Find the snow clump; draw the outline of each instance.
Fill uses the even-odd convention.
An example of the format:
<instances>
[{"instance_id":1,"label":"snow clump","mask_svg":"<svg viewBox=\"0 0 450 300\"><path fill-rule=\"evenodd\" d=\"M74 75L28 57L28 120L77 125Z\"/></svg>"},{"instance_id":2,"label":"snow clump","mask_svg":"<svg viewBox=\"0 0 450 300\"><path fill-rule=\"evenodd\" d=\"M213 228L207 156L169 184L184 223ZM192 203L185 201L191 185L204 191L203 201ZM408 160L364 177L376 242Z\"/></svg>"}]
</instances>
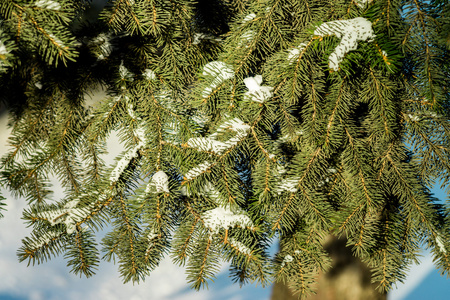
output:
<instances>
[{"instance_id":1,"label":"snow clump","mask_svg":"<svg viewBox=\"0 0 450 300\"><path fill-rule=\"evenodd\" d=\"M108 57L112 53L113 49L113 47L110 41L111 40L111 36L104 33L102 33L90 41L87 46L99 46L101 54L100 53L97 57L98 60L103 60Z\"/></svg>"},{"instance_id":2,"label":"snow clump","mask_svg":"<svg viewBox=\"0 0 450 300\"><path fill-rule=\"evenodd\" d=\"M436 243L439 248L440 252L446 254L447 252L444 245L441 237L439 236L437 236L436 239Z\"/></svg>"},{"instance_id":3,"label":"snow clump","mask_svg":"<svg viewBox=\"0 0 450 300\"><path fill-rule=\"evenodd\" d=\"M245 32L241 35L241 42L247 42L245 43L251 42L254 38L256 34L255 31L251 30L249 30ZM248 46L249 45L245 46L248 47Z\"/></svg>"},{"instance_id":4,"label":"snow clump","mask_svg":"<svg viewBox=\"0 0 450 300\"><path fill-rule=\"evenodd\" d=\"M238 251L246 255L250 255L251 253L251 249L247 247L247 246L233 238L230 238L229 241L232 247L236 248Z\"/></svg>"},{"instance_id":5,"label":"snow clump","mask_svg":"<svg viewBox=\"0 0 450 300\"><path fill-rule=\"evenodd\" d=\"M205 98L209 96L212 92L216 88L225 81L234 77L234 71L231 65L225 63L220 61L215 61L208 63L204 66L203 71L203 76L210 76L214 78L209 87L208 87L202 92L202 96Z\"/></svg>"},{"instance_id":6,"label":"snow clump","mask_svg":"<svg viewBox=\"0 0 450 300\"><path fill-rule=\"evenodd\" d=\"M128 79L132 81L133 81L133 78L134 74L130 71L123 65L123 61L122 61L119 67L119 74L121 79L123 80Z\"/></svg>"},{"instance_id":7,"label":"snow clump","mask_svg":"<svg viewBox=\"0 0 450 300\"><path fill-rule=\"evenodd\" d=\"M90 207L76 208L79 202L79 199L75 199L66 203L63 208L46 211L37 214L37 218L38 217L45 219L53 226L57 224L64 223L66 227L67 234L72 234L76 229L76 223L81 221L86 218L90 213Z\"/></svg>"},{"instance_id":8,"label":"snow clump","mask_svg":"<svg viewBox=\"0 0 450 300\"><path fill-rule=\"evenodd\" d=\"M225 122L218 128L216 132L212 134L208 137L201 137L191 138L187 141L187 145L192 148L196 148L202 151L213 152L219 154L223 153L226 150L234 146L242 139L247 135L250 126L244 123L240 119L236 118ZM216 140L215 138L219 133L224 131L226 129L230 129L236 132L236 136L232 137L228 141L224 142Z\"/></svg>"},{"instance_id":9,"label":"snow clump","mask_svg":"<svg viewBox=\"0 0 450 300\"><path fill-rule=\"evenodd\" d=\"M291 178L283 179L276 189L277 193L280 194L285 191L292 192L290 193L295 193L299 190L295 187L298 185L300 178L298 177L293 177L295 178Z\"/></svg>"},{"instance_id":10,"label":"snow clump","mask_svg":"<svg viewBox=\"0 0 450 300\"><path fill-rule=\"evenodd\" d=\"M195 33L193 37L193 45L201 44L202 40L208 40L218 42L222 41L222 39L218 38L211 34L201 33Z\"/></svg>"},{"instance_id":11,"label":"snow clump","mask_svg":"<svg viewBox=\"0 0 450 300\"><path fill-rule=\"evenodd\" d=\"M66 47L62 41L57 37L53 34L52 33L48 33L48 36L51 40L53 44L59 48L66 48Z\"/></svg>"},{"instance_id":12,"label":"snow clump","mask_svg":"<svg viewBox=\"0 0 450 300\"><path fill-rule=\"evenodd\" d=\"M290 50L288 54L288 58L287 59L289 63L290 64L294 63L294 62L299 56L301 51L303 51L307 45L305 44L307 43L301 43L296 47Z\"/></svg>"},{"instance_id":13,"label":"snow clump","mask_svg":"<svg viewBox=\"0 0 450 300\"><path fill-rule=\"evenodd\" d=\"M202 218L204 222L205 227L209 228L212 234L218 234L221 229L227 230L234 227L248 228L253 228L253 223L251 219L247 215L243 213L237 213L233 212L230 208L220 206L218 207L207 211L202 214Z\"/></svg>"},{"instance_id":14,"label":"snow clump","mask_svg":"<svg viewBox=\"0 0 450 300\"><path fill-rule=\"evenodd\" d=\"M5 55L9 53L9 52L6 48L6 47L2 41L0 39L0 55Z\"/></svg>"},{"instance_id":15,"label":"snow clump","mask_svg":"<svg viewBox=\"0 0 450 300\"><path fill-rule=\"evenodd\" d=\"M212 164L207 161L204 161L204 162L187 172L184 177L185 177L186 180L190 180L196 177L197 177L203 173L204 173L210 168Z\"/></svg>"},{"instance_id":16,"label":"snow clump","mask_svg":"<svg viewBox=\"0 0 450 300\"><path fill-rule=\"evenodd\" d=\"M137 145L125 154L118 162L116 166L112 171L110 177L110 183L111 185L117 182L120 177L127 167L133 158L136 158L141 147L141 145Z\"/></svg>"},{"instance_id":17,"label":"snow clump","mask_svg":"<svg viewBox=\"0 0 450 300\"><path fill-rule=\"evenodd\" d=\"M286 263L292 262L294 260L292 256L290 255L286 255L283 260L282 265L281 263L281 267L284 267Z\"/></svg>"},{"instance_id":18,"label":"snow clump","mask_svg":"<svg viewBox=\"0 0 450 300\"><path fill-rule=\"evenodd\" d=\"M54 10L56 11L61 9L61 5L57 2L52 0L37 0L34 5L37 7L45 9Z\"/></svg>"},{"instance_id":19,"label":"snow clump","mask_svg":"<svg viewBox=\"0 0 450 300\"><path fill-rule=\"evenodd\" d=\"M245 93L244 98L244 99L249 100L256 101L254 102L262 103L273 96L272 89L273 91L273 87L265 86L261 86L262 81L262 77L261 75L257 75L253 77L248 77L244 79L244 83L249 90L249 91Z\"/></svg>"},{"instance_id":20,"label":"snow clump","mask_svg":"<svg viewBox=\"0 0 450 300\"><path fill-rule=\"evenodd\" d=\"M154 80L156 77L156 75L153 70L149 69L145 69L143 73L142 74L142 75L145 79L151 81L149 80Z\"/></svg>"},{"instance_id":21,"label":"snow clump","mask_svg":"<svg viewBox=\"0 0 450 300\"><path fill-rule=\"evenodd\" d=\"M370 3L374 0L355 0L356 4L361 8L367 7L366 6Z\"/></svg>"},{"instance_id":22,"label":"snow clump","mask_svg":"<svg viewBox=\"0 0 450 300\"><path fill-rule=\"evenodd\" d=\"M163 192L165 193L169 193L169 178L167 174L164 171L160 170L153 175L151 180L149 186L152 186L156 188L156 192L159 193Z\"/></svg>"},{"instance_id":23,"label":"snow clump","mask_svg":"<svg viewBox=\"0 0 450 300\"><path fill-rule=\"evenodd\" d=\"M360 17L348 20L344 20L332 21L324 23L315 29L314 35L322 37L332 35L334 35L342 40L341 41L329 58L329 68L335 71L338 71L339 65L343 60L344 56L349 52L357 49L358 41L371 41L376 37L373 31L371 22L365 18Z\"/></svg>"},{"instance_id":24,"label":"snow clump","mask_svg":"<svg viewBox=\"0 0 450 300\"><path fill-rule=\"evenodd\" d=\"M248 22L252 20L256 17L256 14L254 13L249 13L251 14L246 15L243 20L242 22L244 23Z\"/></svg>"}]
</instances>

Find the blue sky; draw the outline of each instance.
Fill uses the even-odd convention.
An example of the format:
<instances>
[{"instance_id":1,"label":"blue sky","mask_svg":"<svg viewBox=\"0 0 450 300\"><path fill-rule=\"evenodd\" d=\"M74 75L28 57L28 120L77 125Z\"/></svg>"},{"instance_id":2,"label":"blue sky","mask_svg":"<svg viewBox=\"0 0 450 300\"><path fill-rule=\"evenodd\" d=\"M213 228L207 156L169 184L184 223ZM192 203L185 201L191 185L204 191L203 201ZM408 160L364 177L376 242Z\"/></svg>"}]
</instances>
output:
<instances>
[{"instance_id":1,"label":"blue sky","mask_svg":"<svg viewBox=\"0 0 450 300\"><path fill-rule=\"evenodd\" d=\"M54 300L58 299L77 300L104 300L126 299L133 300L149 299L156 300L246 300L251 299L265 300L270 298L271 288L264 288L260 286L248 285L242 288L232 283L228 275L227 266L223 267L214 283L209 284L209 289L196 292L191 290L185 280L184 270L174 265L168 260L164 260L161 264L144 283L137 285L123 284L118 275L117 267L111 263L102 262L96 276L89 279L81 278L70 273L63 258L57 257L41 265L27 267L27 263L19 263L16 256L16 251L20 247L22 238L28 235L30 231L22 222L20 218L24 203L23 199L14 200L7 191L2 190L3 195L8 198L7 205L8 211L4 212L5 217L0 220L0 300ZM389 300L447 299L450 292L450 280L440 276L433 266L431 256L425 253L421 265L412 267L410 274L404 284L399 284L397 289L390 293ZM4 153L8 132L6 128L7 121L4 114L0 117L0 154ZM445 194L438 190L434 190L439 199L445 199Z\"/></svg>"}]
</instances>

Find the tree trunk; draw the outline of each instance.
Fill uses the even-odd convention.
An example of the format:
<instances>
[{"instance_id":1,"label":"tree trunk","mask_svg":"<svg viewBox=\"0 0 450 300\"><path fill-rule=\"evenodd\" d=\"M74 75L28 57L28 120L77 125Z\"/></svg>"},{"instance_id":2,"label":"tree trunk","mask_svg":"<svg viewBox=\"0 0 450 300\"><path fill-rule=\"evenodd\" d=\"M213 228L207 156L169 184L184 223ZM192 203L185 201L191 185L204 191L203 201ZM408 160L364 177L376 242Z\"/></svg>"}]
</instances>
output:
<instances>
[{"instance_id":1,"label":"tree trunk","mask_svg":"<svg viewBox=\"0 0 450 300\"><path fill-rule=\"evenodd\" d=\"M345 239L338 239L330 236L324 247L328 251L333 262L330 270L326 273L320 273L317 278L316 293L306 298L308 300L386 300L386 293L380 293L375 290L376 284L371 284L371 271L360 259L353 256L350 248L346 247L346 243ZM275 283L272 291L271 300L297 300L298 296L293 294L286 284L280 283Z\"/></svg>"}]
</instances>

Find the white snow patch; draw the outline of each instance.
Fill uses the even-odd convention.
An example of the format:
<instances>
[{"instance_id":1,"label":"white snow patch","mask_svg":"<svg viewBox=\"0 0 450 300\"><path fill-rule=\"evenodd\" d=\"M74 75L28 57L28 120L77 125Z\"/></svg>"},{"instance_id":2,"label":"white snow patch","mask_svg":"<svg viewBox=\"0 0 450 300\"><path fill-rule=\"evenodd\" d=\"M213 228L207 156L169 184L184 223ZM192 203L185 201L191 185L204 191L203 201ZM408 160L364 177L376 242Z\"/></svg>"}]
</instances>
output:
<instances>
[{"instance_id":1,"label":"white snow patch","mask_svg":"<svg viewBox=\"0 0 450 300\"><path fill-rule=\"evenodd\" d=\"M158 234L152 229L147 236L148 241L150 242L154 239L158 237Z\"/></svg>"},{"instance_id":2,"label":"white snow patch","mask_svg":"<svg viewBox=\"0 0 450 300\"><path fill-rule=\"evenodd\" d=\"M35 216L45 219L53 226L57 224L64 223L66 226L66 230L67 234L72 234L76 229L76 223L86 218L90 213L90 206L85 207L81 208L75 208L79 202L79 197L66 203L63 208L40 212Z\"/></svg>"},{"instance_id":3,"label":"white snow patch","mask_svg":"<svg viewBox=\"0 0 450 300\"><path fill-rule=\"evenodd\" d=\"M6 47L2 41L0 39L0 55L5 55L9 53L9 52L6 48Z\"/></svg>"},{"instance_id":4,"label":"white snow patch","mask_svg":"<svg viewBox=\"0 0 450 300\"><path fill-rule=\"evenodd\" d=\"M365 8L368 4L372 2L374 0L354 0L359 7L361 8Z\"/></svg>"},{"instance_id":5,"label":"white snow patch","mask_svg":"<svg viewBox=\"0 0 450 300\"><path fill-rule=\"evenodd\" d=\"M118 162L116 166L112 171L110 177L110 183L111 185L118 181L119 178L129 164L132 159L136 157L137 157L139 149L141 148L141 145L138 145L128 151Z\"/></svg>"},{"instance_id":6,"label":"white snow patch","mask_svg":"<svg viewBox=\"0 0 450 300\"><path fill-rule=\"evenodd\" d=\"M42 89L43 86L41 82L39 81L34 84L36 88L41 89Z\"/></svg>"},{"instance_id":7,"label":"white snow patch","mask_svg":"<svg viewBox=\"0 0 450 300\"><path fill-rule=\"evenodd\" d=\"M214 89L226 80L230 79L234 77L234 71L231 65L225 63L220 61L215 61L208 63L204 66L203 71L203 76L210 76L214 77L214 78L210 85L202 92L202 96L206 98L206 97L210 95Z\"/></svg>"},{"instance_id":8,"label":"white snow patch","mask_svg":"<svg viewBox=\"0 0 450 300\"><path fill-rule=\"evenodd\" d=\"M37 0L34 5L37 7L45 9L54 10L56 11L61 9L61 5L56 1L50 0Z\"/></svg>"},{"instance_id":9,"label":"white snow patch","mask_svg":"<svg viewBox=\"0 0 450 300\"><path fill-rule=\"evenodd\" d=\"M208 121L208 117L203 113L198 111L195 115L192 116L192 120L199 125L203 127Z\"/></svg>"},{"instance_id":10,"label":"white snow patch","mask_svg":"<svg viewBox=\"0 0 450 300\"><path fill-rule=\"evenodd\" d=\"M213 152L220 154L223 150L227 149L227 144L224 142L219 141L215 140L205 137L198 137L194 138L190 138L187 143L188 146L192 148L196 148L202 151Z\"/></svg>"},{"instance_id":11,"label":"white snow patch","mask_svg":"<svg viewBox=\"0 0 450 300\"><path fill-rule=\"evenodd\" d=\"M169 193L169 178L167 174L164 171L160 170L153 175L151 180L149 184L149 186L153 186L156 188L156 192L159 193L163 192L165 193Z\"/></svg>"},{"instance_id":12,"label":"white snow patch","mask_svg":"<svg viewBox=\"0 0 450 300\"><path fill-rule=\"evenodd\" d=\"M242 228L246 228L248 227L253 228L253 223L247 215L243 213L235 213L229 208L221 206L207 211L202 214L203 221L205 226L211 230L212 234L218 234L221 228L227 230L237 226Z\"/></svg>"},{"instance_id":13,"label":"white snow patch","mask_svg":"<svg viewBox=\"0 0 450 300\"><path fill-rule=\"evenodd\" d=\"M202 137L190 138L187 143L188 146L192 148L197 148L198 150L217 153L220 154L224 151L234 146L242 139L247 135L250 126L246 124L237 118L224 122L221 126L219 126L216 132L212 134L208 137ZM237 132L236 136L231 138L225 142L219 141L214 138L221 132L222 132L228 129Z\"/></svg>"},{"instance_id":14,"label":"white snow patch","mask_svg":"<svg viewBox=\"0 0 450 300\"><path fill-rule=\"evenodd\" d=\"M131 118L135 120L136 118L137 120L137 117L135 113L134 108L131 102L127 101L126 106L127 104L127 110L128 114ZM127 96L126 98L128 98Z\"/></svg>"},{"instance_id":15,"label":"white snow patch","mask_svg":"<svg viewBox=\"0 0 450 300\"><path fill-rule=\"evenodd\" d=\"M292 262L294 260L292 256L290 255L286 255L283 260L282 265L281 263L281 267L284 267L286 263Z\"/></svg>"},{"instance_id":16,"label":"white snow patch","mask_svg":"<svg viewBox=\"0 0 450 300\"><path fill-rule=\"evenodd\" d=\"M203 192L207 195L208 195L210 199L214 201L218 206L223 205L226 201L226 199L221 195L219 191L217 191L211 182L207 182L203 188Z\"/></svg>"},{"instance_id":17,"label":"white snow patch","mask_svg":"<svg viewBox=\"0 0 450 300\"><path fill-rule=\"evenodd\" d=\"M139 138L140 141L138 145L142 147L145 145L146 141L146 132L144 127L142 126L140 126L134 130L134 135ZM138 119L140 119L139 117Z\"/></svg>"},{"instance_id":18,"label":"white snow patch","mask_svg":"<svg viewBox=\"0 0 450 300\"><path fill-rule=\"evenodd\" d=\"M295 187L297 186L300 179L299 177L293 177L295 178L291 178L283 179L276 189L277 193L280 194L285 191L287 191L293 193L297 192L299 190Z\"/></svg>"},{"instance_id":19,"label":"white snow patch","mask_svg":"<svg viewBox=\"0 0 450 300\"><path fill-rule=\"evenodd\" d=\"M101 33L96 37L89 42L87 46L100 45L100 49L101 53L97 58L98 60L102 60L109 56L112 52L113 51L113 47L111 43L110 42L111 38L109 34Z\"/></svg>"},{"instance_id":20,"label":"white snow patch","mask_svg":"<svg viewBox=\"0 0 450 300\"><path fill-rule=\"evenodd\" d=\"M201 33L195 33L193 37L193 44L196 45L200 43L201 43L202 40L209 40L219 42L223 40L219 38L218 38L211 34Z\"/></svg>"},{"instance_id":21,"label":"white snow patch","mask_svg":"<svg viewBox=\"0 0 450 300\"><path fill-rule=\"evenodd\" d=\"M301 44L297 46L298 47L292 49L288 52L288 56L287 59L290 65L291 64L295 62L295 61L299 56L302 50L303 51L307 45L306 43L301 43Z\"/></svg>"},{"instance_id":22,"label":"white snow patch","mask_svg":"<svg viewBox=\"0 0 450 300\"><path fill-rule=\"evenodd\" d=\"M214 137L218 135L219 132L223 132L226 130L230 129L236 132L238 136L242 138L246 136L250 127L249 125L244 123L243 121L238 118L234 118L225 122L219 126L215 133L211 134L210 137Z\"/></svg>"},{"instance_id":23,"label":"white snow patch","mask_svg":"<svg viewBox=\"0 0 450 300\"><path fill-rule=\"evenodd\" d=\"M244 99L249 100L256 101L254 102L262 103L273 96L273 87L265 86L261 86L262 80L262 75L257 75L253 77L248 77L244 79L244 83L249 90L249 91L244 94Z\"/></svg>"},{"instance_id":24,"label":"white snow patch","mask_svg":"<svg viewBox=\"0 0 450 300\"><path fill-rule=\"evenodd\" d=\"M346 54L351 51L357 49L358 41L372 41L375 36L372 28L372 24L368 19L361 17L350 19L351 20L344 20L332 21L324 23L315 29L314 34L316 36L325 36L334 35L342 40L341 41L329 58L329 68L337 72L339 68L339 63L341 63L345 55Z\"/></svg>"},{"instance_id":25,"label":"white snow patch","mask_svg":"<svg viewBox=\"0 0 450 300\"><path fill-rule=\"evenodd\" d=\"M236 248L238 251L246 255L251 255L251 249L242 243L233 238L230 238L229 241L232 247Z\"/></svg>"},{"instance_id":26,"label":"white snow patch","mask_svg":"<svg viewBox=\"0 0 450 300\"><path fill-rule=\"evenodd\" d=\"M256 14L254 13L249 13L251 14L246 15L242 21L244 23L248 22L252 20L256 17Z\"/></svg>"},{"instance_id":27,"label":"white snow patch","mask_svg":"<svg viewBox=\"0 0 450 300\"><path fill-rule=\"evenodd\" d=\"M202 163L196 167L195 167L186 173L184 177L187 179L185 180L190 180L198 176L207 171L207 169L211 167L212 164L210 162L206 161L205 161Z\"/></svg>"},{"instance_id":28,"label":"white snow patch","mask_svg":"<svg viewBox=\"0 0 450 300\"><path fill-rule=\"evenodd\" d=\"M49 38L52 40L52 43L57 44L55 45L59 48L65 48L65 45L64 44L58 37L51 33L48 33Z\"/></svg>"},{"instance_id":29,"label":"white snow patch","mask_svg":"<svg viewBox=\"0 0 450 300\"><path fill-rule=\"evenodd\" d=\"M446 254L447 252L444 245L441 237L439 236L437 236L436 239L436 243L439 248L440 252Z\"/></svg>"},{"instance_id":30,"label":"white snow patch","mask_svg":"<svg viewBox=\"0 0 450 300\"><path fill-rule=\"evenodd\" d=\"M251 30L247 30L249 31L245 31L241 36L241 41L243 42L247 42L247 43L253 40L256 34L255 35L255 31Z\"/></svg>"},{"instance_id":31,"label":"white snow patch","mask_svg":"<svg viewBox=\"0 0 450 300\"><path fill-rule=\"evenodd\" d=\"M134 74L130 71L123 65L123 61L122 61L119 67L119 75L123 80L128 79L132 81L133 79Z\"/></svg>"},{"instance_id":32,"label":"white snow patch","mask_svg":"<svg viewBox=\"0 0 450 300\"><path fill-rule=\"evenodd\" d=\"M145 69L143 73L142 74L145 79L150 81L155 79L156 77L156 75L154 71L150 69Z\"/></svg>"},{"instance_id":33,"label":"white snow patch","mask_svg":"<svg viewBox=\"0 0 450 300\"><path fill-rule=\"evenodd\" d=\"M281 165L277 165L277 169L276 170L278 174L276 175L281 175L287 172L287 170L285 166Z\"/></svg>"},{"instance_id":34,"label":"white snow patch","mask_svg":"<svg viewBox=\"0 0 450 300\"><path fill-rule=\"evenodd\" d=\"M408 114L407 116L409 117L411 121L416 122L420 121L420 117L416 115Z\"/></svg>"},{"instance_id":35,"label":"white snow patch","mask_svg":"<svg viewBox=\"0 0 450 300\"><path fill-rule=\"evenodd\" d=\"M48 231L43 233L43 236L40 236L38 241L35 241L29 245L29 248L32 249L38 249L44 246L45 245L50 243L52 239L59 237L61 234L62 233Z\"/></svg>"}]
</instances>

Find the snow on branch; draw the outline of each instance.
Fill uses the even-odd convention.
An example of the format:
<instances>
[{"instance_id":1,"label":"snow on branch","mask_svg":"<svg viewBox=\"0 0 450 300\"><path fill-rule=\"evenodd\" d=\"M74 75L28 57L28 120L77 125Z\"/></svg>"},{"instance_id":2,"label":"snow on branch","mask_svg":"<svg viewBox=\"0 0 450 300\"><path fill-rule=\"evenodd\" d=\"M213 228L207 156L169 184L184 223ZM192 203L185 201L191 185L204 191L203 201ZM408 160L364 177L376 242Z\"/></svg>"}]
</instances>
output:
<instances>
[{"instance_id":1,"label":"snow on branch","mask_svg":"<svg viewBox=\"0 0 450 300\"><path fill-rule=\"evenodd\" d=\"M210 230L212 234L218 234L221 229L227 230L234 227L247 228L253 229L254 227L252 220L243 212L234 213L229 207L220 206L216 208L207 211L202 214L202 218L206 227Z\"/></svg>"},{"instance_id":2,"label":"snow on branch","mask_svg":"<svg viewBox=\"0 0 450 300\"><path fill-rule=\"evenodd\" d=\"M225 63L220 61L214 61L206 64L203 69L203 76L210 76L214 78L208 87L204 89L202 93L202 97L206 98L221 84L225 81L234 77L234 71L231 65Z\"/></svg>"},{"instance_id":3,"label":"snow on branch","mask_svg":"<svg viewBox=\"0 0 450 300\"><path fill-rule=\"evenodd\" d=\"M306 48L307 44L305 43L301 43L296 47L294 48L289 51L287 61L288 59L289 64L295 63L294 62L299 56L302 51Z\"/></svg>"},{"instance_id":4,"label":"snow on branch","mask_svg":"<svg viewBox=\"0 0 450 300\"><path fill-rule=\"evenodd\" d=\"M112 171L110 177L110 183L111 185L118 181L121 175L125 170L128 166L132 160L138 156L138 152L144 147L147 141L146 138L144 125L143 127L142 124L133 130L133 134L137 137L139 141L137 145L128 151L118 162L116 166ZM129 97L125 96L124 98L126 102L128 115L133 119L141 119L136 116L134 108L130 101Z\"/></svg>"},{"instance_id":5,"label":"snow on branch","mask_svg":"<svg viewBox=\"0 0 450 300\"><path fill-rule=\"evenodd\" d=\"M237 239L231 238L229 240L231 246L236 249L241 253L245 254L246 255L251 255L251 249L245 245L241 242L236 240Z\"/></svg>"},{"instance_id":6,"label":"snow on branch","mask_svg":"<svg viewBox=\"0 0 450 300\"><path fill-rule=\"evenodd\" d=\"M243 139L247 136L250 126L242 121L238 118L234 118L225 122L218 127L215 133L212 134L208 137L201 137L191 138L187 141L186 146L200 150L200 151L213 152L220 155L225 151L233 147ZM204 162L190 170L185 174L184 179L187 180L191 180L207 171L213 164L205 160ZM215 139L219 134L227 130L232 130L237 134L224 142Z\"/></svg>"},{"instance_id":7,"label":"snow on branch","mask_svg":"<svg viewBox=\"0 0 450 300\"><path fill-rule=\"evenodd\" d=\"M39 0L34 3L34 5L37 7L50 10L54 10L57 11L61 9L61 5L56 1L50 0Z\"/></svg>"},{"instance_id":8,"label":"snow on branch","mask_svg":"<svg viewBox=\"0 0 450 300\"><path fill-rule=\"evenodd\" d=\"M91 47L95 46L99 47L100 52L101 53L97 55L97 59L99 60L103 60L108 57L109 57L113 50L113 47L111 43L111 36L110 34L100 33L100 34L90 41L89 41L87 45Z\"/></svg>"},{"instance_id":9,"label":"snow on branch","mask_svg":"<svg viewBox=\"0 0 450 300\"><path fill-rule=\"evenodd\" d=\"M374 0L354 0L359 7L361 8L365 8L368 4L372 2Z\"/></svg>"},{"instance_id":10,"label":"snow on branch","mask_svg":"<svg viewBox=\"0 0 450 300\"><path fill-rule=\"evenodd\" d=\"M135 158L138 156L138 152L141 148L143 146L139 144L127 152L118 162L116 166L112 171L110 177L110 185L111 185L117 182L122 174L128 166L133 158Z\"/></svg>"},{"instance_id":11,"label":"snow on branch","mask_svg":"<svg viewBox=\"0 0 450 300\"><path fill-rule=\"evenodd\" d=\"M48 36L51 41L56 47L61 48L65 48L63 49L67 48L63 42L56 36L53 33L49 32L48 31Z\"/></svg>"},{"instance_id":12,"label":"snow on branch","mask_svg":"<svg viewBox=\"0 0 450 300\"><path fill-rule=\"evenodd\" d=\"M226 203L226 200L214 186L211 182L207 182L204 186L203 188L203 192L212 200L218 205L222 205Z\"/></svg>"},{"instance_id":13,"label":"snow on branch","mask_svg":"<svg viewBox=\"0 0 450 300\"><path fill-rule=\"evenodd\" d=\"M283 179L276 189L277 193L280 194L285 191L287 191L293 193L297 192L299 190L295 187L298 185L300 178L298 177L293 177L295 178L291 178Z\"/></svg>"},{"instance_id":14,"label":"snow on branch","mask_svg":"<svg viewBox=\"0 0 450 300\"><path fill-rule=\"evenodd\" d=\"M218 128L216 132L212 134L208 137L202 137L190 138L187 142L187 146L201 150L199 151L213 152L217 154L222 154L225 150L229 149L237 144L241 140L247 136L250 126L246 124L237 118L233 119L225 122ZM224 142L216 140L215 137L220 133L226 130L231 130L237 133L235 136Z\"/></svg>"},{"instance_id":15,"label":"snow on branch","mask_svg":"<svg viewBox=\"0 0 450 300\"><path fill-rule=\"evenodd\" d=\"M154 71L150 69L145 69L142 74L142 75L146 80L150 81L156 79L156 75Z\"/></svg>"},{"instance_id":16,"label":"snow on branch","mask_svg":"<svg viewBox=\"0 0 450 300\"><path fill-rule=\"evenodd\" d=\"M127 80L133 81L134 74L130 71L123 65L123 61L122 61L119 67L119 75L122 80Z\"/></svg>"},{"instance_id":17,"label":"snow on branch","mask_svg":"<svg viewBox=\"0 0 450 300\"><path fill-rule=\"evenodd\" d=\"M273 87L267 86L261 86L262 80L262 75L257 75L253 77L248 77L244 79L244 83L248 89L249 91L244 94L244 99L247 100L251 100L260 103L262 103L269 99L273 96L272 89L273 91Z\"/></svg>"},{"instance_id":18,"label":"snow on branch","mask_svg":"<svg viewBox=\"0 0 450 300\"><path fill-rule=\"evenodd\" d=\"M255 13L251 13L247 15L246 15L242 21L243 24L251 21L256 17L256 14Z\"/></svg>"},{"instance_id":19,"label":"snow on branch","mask_svg":"<svg viewBox=\"0 0 450 300\"><path fill-rule=\"evenodd\" d=\"M335 71L338 71L339 65L343 60L344 56L349 52L357 49L358 41L371 41L376 37L373 31L371 22L365 18L361 17L348 20L331 21L322 24L314 30L314 35L322 37L333 35L341 39L340 43L335 49L329 57L329 68Z\"/></svg>"},{"instance_id":20,"label":"snow on branch","mask_svg":"<svg viewBox=\"0 0 450 300\"><path fill-rule=\"evenodd\" d=\"M44 232L43 235L39 236L39 240L35 241L32 242L27 245L28 248L34 250L41 248L44 246L49 244L52 240L61 236L61 233L50 231L46 231L48 232Z\"/></svg>"},{"instance_id":21,"label":"snow on branch","mask_svg":"<svg viewBox=\"0 0 450 300\"><path fill-rule=\"evenodd\" d=\"M284 267L286 263L289 263L293 261L295 259L290 255L286 255L283 260L281 265L282 269Z\"/></svg>"},{"instance_id":22,"label":"snow on branch","mask_svg":"<svg viewBox=\"0 0 450 300\"><path fill-rule=\"evenodd\" d=\"M187 143L188 147L196 148L202 151L213 152L214 152L218 154L222 153L224 150L228 148L225 142L218 141L210 138L200 137L196 137L198 138L190 138Z\"/></svg>"},{"instance_id":23,"label":"snow on branch","mask_svg":"<svg viewBox=\"0 0 450 300\"><path fill-rule=\"evenodd\" d=\"M78 205L80 200L77 198L66 203L63 208L41 212L36 214L36 217L40 218L45 219L53 226L57 224L64 223L66 227L67 234L72 234L76 229L76 223L81 221L86 218L91 212L91 206L88 206L80 208L76 208Z\"/></svg>"},{"instance_id":24,"label":"snow on branch","mask_svg":"<svg viewBox=\"0 0 450 300\"><path fill-rule=\"evenodd\" d=\"M445 248L444 244L441 237L439 236L437 236L436 239L436 243L439 248L439 251L444 254L448 253L447 252Z\"/></svg>"},{"instance_id":25,"label":"snow on branch","mask_svg":"<svg viewBox=\"0 0 450 300\"><path fill-rule=\"evenodd\" d=\"M195 167L186 173L184 177L186 181L187 180L191 180L206 172L212 165L210 162L206 161L205 161L199 165L196 167Z\"/></svg>"},{"instance_id":26,"label":"snow on branch","mask_svg":"<svg viewBox=\"0 0 450 300\"><path fill-rule=\"evenodd\" d=\"M9 54L9 52L6 47L4 43L0 40L0 55L5 55Z\"/></svg>"},{"instance_id":27,"label":"snow on branch","mask_svg":"<svg viewBox=\"0 0 450 300\"><path fill-rule=\"evenodd\" d=\"M146 193L149 193L153 187L156 189L156 193L160 193L162 192L167 193L171 192L169 190L169 178L167 174L164 171L160 170L153 175L146 189Z\"/></svg>"},{"instance_id":28,"label":"snow on branch","mask_svg":"<svg viewBox=\"0 0 450 300\"><path fill-rule=\"evenodd\" d=\"M204 40L214 41L216 42L220 42L223 40L220 38L218 38L211 34L203 33L195 33L193 36L193 45L195 45L199 44Z\"/></svg>"}]
</instances>

